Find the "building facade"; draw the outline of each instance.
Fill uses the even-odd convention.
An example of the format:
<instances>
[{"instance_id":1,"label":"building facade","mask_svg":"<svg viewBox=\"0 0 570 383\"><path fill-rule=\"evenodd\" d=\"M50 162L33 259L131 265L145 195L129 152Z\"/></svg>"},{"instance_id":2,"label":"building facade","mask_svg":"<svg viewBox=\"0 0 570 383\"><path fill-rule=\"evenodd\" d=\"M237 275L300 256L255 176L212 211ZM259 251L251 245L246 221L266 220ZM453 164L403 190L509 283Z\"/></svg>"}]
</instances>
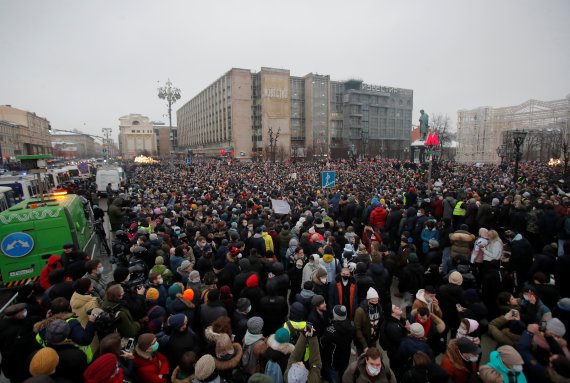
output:
<instances>
[{"instance_id":1,"label":"building facade","mask_svg":"<svg viewBox=\"0 0 570 383\"><path fill-rule=\"evenodd\" d=\"M120 123L119 128L119 150L122 156L127 159L131 159L138 155L145 154L153 156L157 156L157 141L153 126L148 117L137 114L131 114L119 118Z\"/></svg>"},{"instance_id":2,"label":"building facade","mask_svg":"<svg viewBox=\"0 0 570 383\"><path fill-rule=\"evenodd\" d=\"M180 148L189 149L193 154L213 156L233 152L238 159L268 158L273 154L279 160L286 160L292 157L346 157L353 155L370 157L380 155L393 156L403 156L403 148L408 146L412 122L413 90L364 84L361 80L341 81L332 81L328 75L308 74L303 77L291 76L288 69L263 68L258 72L233 68L177 110L178 144Z\"/></svg>"},{"instance_id":3,"label":"building facade","mask_svg":"<svg viewBox=\"0 0 570 383\"><path fill-rule=\"evenodd\" d=\"M544 142L533 146L534 137L541 137L541 140L548 136L539 133L554 130L568 130L568 122L570 118L570 98L560 99L561 100L548 101L530 100L518 105L498 108L484 107L468 110L459 110L457 124L457 139L458 143L456 161L467 163L499 163L501 160L496 149L503 144L509 152L513 152L512 132L518 129L527 131L528 133L523 153L536 150L545 146ZM548 156L548 152L540 155Z\"/></svg>"},{"instance_id":4,"label":"building facade","mask_svg":"<svg viewBox=\"0 0 570 383\"><path fill-rule=\"evenodd\" d=\"M172 145L172 136L175 135L176 129L175 127L172 127L172 131L169 126L162 122L152 122L154 132L156 136L157 142L157 155L162 158L170 158L173 146Z\"/></svg>"},{"instance_id":5,"label":"building facade","mask_svg":"<svg viewBox=\"0 0 570 383\"><path fill-rule=\"evenodd\" d=\"M94 138L88 135L79 133L55 133L51 135L53 149L63 146L75 147L76 154L78 158L89 158L101 156L102 151L101 145L95 142Z\"/></svg>"},{"instance_id":6,"label":"building facade","mask_svg":"<svg viewBox=\"0 0 570 383\"><path fill-rule=\"evenodd\" d=\"M9 105L0 105L0 122L2 122L0 145L3 147L2 151L4 155L14 156L18 155L47 154L51 153L50 122L45 118L38 116L34 113L16 108Z\"/></svg>"}]
</instances>

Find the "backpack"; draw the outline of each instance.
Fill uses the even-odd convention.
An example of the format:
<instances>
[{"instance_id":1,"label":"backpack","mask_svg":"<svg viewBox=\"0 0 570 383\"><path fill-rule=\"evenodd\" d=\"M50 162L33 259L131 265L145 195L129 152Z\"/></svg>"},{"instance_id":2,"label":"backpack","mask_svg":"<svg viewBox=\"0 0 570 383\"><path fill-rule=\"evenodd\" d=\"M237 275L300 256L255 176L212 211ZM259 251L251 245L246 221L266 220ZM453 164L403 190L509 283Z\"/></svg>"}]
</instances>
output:
<instances>
[{"instance_id":1,"label":"backpack","mask_svg":"<svg viewBox=\"0 0 570 383\"><path fill-rule=\"evenodd\" d=\"M264 374L272 378L274 383L284 383L282 370L279 364L271 360L269 360L266 365L264 372Z\"/></svg>"},{"instance_id":2,"label":"backpack","mask_svg":"<svg viewBox=\"0 0 570 383\"><path fill-rule=\"evenodd\" d=\"M241 366L247 374L252 375L257 372L258 372L259 368L259 359L254 354L253 347L257 342L264 341L261 339L249 345L244 345L243 349L243 353L241 361Z\"/></svg>"}]
</instances>

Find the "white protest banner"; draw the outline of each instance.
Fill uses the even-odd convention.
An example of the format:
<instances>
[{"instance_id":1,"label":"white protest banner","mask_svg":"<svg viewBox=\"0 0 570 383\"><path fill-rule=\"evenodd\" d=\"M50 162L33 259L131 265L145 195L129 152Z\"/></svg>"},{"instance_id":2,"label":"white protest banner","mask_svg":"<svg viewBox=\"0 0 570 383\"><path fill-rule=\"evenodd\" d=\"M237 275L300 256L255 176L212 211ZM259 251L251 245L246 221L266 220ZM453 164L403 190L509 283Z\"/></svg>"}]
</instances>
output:
<instances>
[{"instance_id":1,"label":"white protest banner","mask_svg":"<svg viewBox=\"0 0 570 383\"><path fill-rule=\"evenodd\" d=\"M291 209L289 204L287 201L281 200L271 199L272 207L273 212L276 214L289 214Z\"/></svg>"}]
</instances>

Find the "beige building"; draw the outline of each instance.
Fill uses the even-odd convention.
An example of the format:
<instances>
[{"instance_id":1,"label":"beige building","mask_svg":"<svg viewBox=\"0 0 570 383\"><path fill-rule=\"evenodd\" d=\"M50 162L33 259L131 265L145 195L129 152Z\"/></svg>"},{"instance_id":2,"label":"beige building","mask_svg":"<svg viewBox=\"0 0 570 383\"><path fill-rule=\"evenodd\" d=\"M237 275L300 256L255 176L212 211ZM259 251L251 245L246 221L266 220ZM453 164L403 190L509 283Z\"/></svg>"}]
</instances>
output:
<instances>
[{"instance_id":1,"label":"beige building","mask_svg":"<svg viewBox=\"0 0 570 383\"><path fill-rule=\"evenodd\" d=\"M50 123L46 118L40 117L34 113L23 110L7 105L2 105L0 108L0 119L3 123L3 127L0 134L3 138L0 142L3 148L5 146L10 156L18 155L45 154L51 153Z\"/></svg>"},{"instance_id":2,"label":"beige building","mask_svg":"<svg viewBox=\"0 0 570 383\"><path fill-rule=\"evenodd\" d=\"M273 152L277 160L286 160L292 157L332 156L345 158L349 155L372 156L391 153L392 157L404 154L402 148L409 146L409 134L413 104L413 90L366 84L361 80L331 81L330 76L310 73L303 77L291 76L288 69L263 68L258 72L233 68L177 110L178 148L190 150L194 155L218 156L222 153L234 152L236 159L269 159Z\"/></svg>"},{"instance_id":3,"label":"beige building","mask_svg":"<svg viewBox=\"0 0 570 383\"><path fill-rule=\"evenodd\" d=\"M19 151L18 138L18 125L5 121L0 121L0 163L1 163L15 157L18 149Z\"/></svg>"},{"instance_id":4,"label":"beige building","mask_svg":"<svg viewBox=\"0 0 570 383\"><path fill-rule=\"evenodd\" d=\"M122 156L127 159L131 159L140 154L147 153L153 156L157 156L157 141L153 126L148 117L143 116L139 114L131 114L119 118L120 123L119 128L119 150Z\"/></svg>"},{"instance_id":5,"label":"beige building","mask_svg":"<svg viewBox=\"0 0 570 383\"><path fill-rule=\"evenodd\" d=\"M154 132L156 136L157 142L157 155L162 158L168 158L171 156L172 146L172 142L171 137L172 133L168 125L167 125L162 122L152 122ZM172 127L174 131L176 127Z\"/></svg>"},{"instance_id":6,"label":"beige building","mask_svg":"<svg viewBox=\"0 0 570 383\"><path fill-rule=\"evenodd\" d=\"M102 152L101 149L101 145L95 142L95 139L87 135L79 133L55 133L51 136L52 140L52 144L56 143L57 144L65 143L72 146L76 147L77 156L80 158L85 158L100 157Z\"/></svg>"},{"instance_id":7,"label":"beige building","mask_svg":"<svg viewBox=\"0 0 570 383\"><path fill-rule=\"evenodd\" d=\"M518 129L528 132L523 153L536 149L536 145L531 145L531 137L543 136L537 133L555 130L560 130L566 128L570 117L570 98L550 101L529 100L519 105L499 108L481 107L475 109L458 111L457 130L457 139L458 143L456 161L467 163L500 163L501 159L497 153L497 148L501 145L505 145L508 154L513 151L512 132ZM530 144L531 148L525 147Z\"/></svg>"}]
</instances>

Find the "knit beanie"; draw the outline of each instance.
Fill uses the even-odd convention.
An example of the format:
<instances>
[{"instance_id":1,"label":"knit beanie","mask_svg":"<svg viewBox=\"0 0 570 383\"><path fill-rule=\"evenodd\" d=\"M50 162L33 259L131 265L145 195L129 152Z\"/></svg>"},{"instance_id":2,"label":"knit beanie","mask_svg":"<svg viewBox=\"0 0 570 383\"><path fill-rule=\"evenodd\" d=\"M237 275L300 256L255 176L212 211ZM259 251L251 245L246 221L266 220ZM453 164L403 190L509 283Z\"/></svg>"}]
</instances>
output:
<instances>
[{"instance_id":1,"label":"knit beanie","mask_svg":"<svg viewBox=\"0 0 570 383\"><path fill-rule=\"evenodd\" d=\"M449 282L449 283L461 286L463 282L463 276L457 271L453 271L449 276L448 280Z\"/></svg>"},{"instance_id":2,"label":"knit beanie","mask_svg":"<svg viewBox=\"0 0 570 383\"><path fill-rule=\"evenodd\" d=\"M178 331L181 329L184 324L185 320L185 314L179 313L180 314L171 315L168 319L168 323L173 330Z\"/></svg>"},{"instance_id":3,"label":"knit beanie","mask_svg":"<svg viewBox=\"0 0 570 383\"><path fill-rule=\"evenodd\" d=\"M49 347L45 347L37 351L31 360L29 367L29 371L32 376L43 375L51 375L55 370L59 363L59 356L53 348Z\"/></svg>"},{"instance_id":4,"label":"knit beanie","mask_svg":"<svg viewBox=\"0 0 570 383\"><path fill-rule=\"evenodd\" d=\"M504 364L513 365L520 365L524 364L524 361L519 353L511 346L505 345L497 348L497 352L498 352L501 360Z\"/></svg>"},{"instance_id":5,"label":"knit beanie","mask_svg":"<svg viewBox=\"0 0 570 383\"><path fill-rule=\"evenodd\" d=\"M372 287L370 287L367 292L366 299L368 300L376 298L379 298L378 292Z\"/></svg>"},{"instance_id":6,"label":"knit beanie","mask_svg":"<svg viewBox=\"0 0 570 383\"><path fill-rule=\"evenodd\" d=\"M186 270L187 268L192 266L191 262L189 260L186 260L182 261L182 262L180 266L180 270Z\"/></svg>"},{"instance_id":7,"label":"knit beanie","mask_svg":"<svg viewBox=\"0 0 570 383\"><path fill-rule=\"evenodd\" d=\"M562 337L565 335L566 331L565 325L558 318L554 318L547 322L546 329L550 331L552 333L560 337Z\"/></svg>"},{"instance_id":8,"label":"knit beanie","mask_svg":"<svg viewBox=\"0 0 570 383\"><path fill-rule=\"evenodd\" d=\"M192 281L198 279L198 280L200 279L200 275L199 271L195 270L194 270L190 272L189 277L189 281Z\"/></svg>"},{"instance_id":9,"label":"knit beanie","mask_svg":"<svg viewBox=\"0 0 570 383\"><path fill-rule=\"evenodd\" d=\"M290 334L288 330L282 327L275 332L275 334L274 339L279 343L289 343L290 339Z\"/></svg>"},{"instance_id":10,"label":"knit beanie","mask_svg":"<svg viewBox=\"0 0 570 383\"><path fill-rule=\"evenodd\" d=\"M232 342L228 334L224 333L222 333L217 337L216 344L216 355L218 356L222 356L230 354L230 355L234 352Z\"/></svg>"},{"instance_id":11,"label":"knit beanie","mask_svg":"<svg viewBox=\"0 0 570 383\"><path fill-rule=\"evenodd\" d=\"M183 296L186 300L191 301L194 299L194 295L195 295L193 290L191 289L188 289L184 290Z\"/></svg>"},{"instance_id":12,"label":"knit beanie","mask_svg":"<svg viewBox=\"0 0 570 383\"><path fill-rule=\"evenodd\" d=\"M152 287L148 289L146 293L146 300L158 300L159 296L159 292L156 288L152 288Z\"/></svg>"},{"instance_id":13,"label":"knit beanie","mask_svg":"<svg viewBox=\"0 0 570 383\"><path fill-rule=\"evenodd\" d=\"M264 322L262 318L257 316L254 316L247 321L247 329L250 333L254 335L261 334L263 328Z\"/></svg>"},{"instance_id":14,"label":"knit beanie","mask_svg":"<svg viewBox=\"0 0 570 383\"><path fill-rule=\"evenodd\" d=\"M256 274L252 274L246 281L246 286L251 288L256 287L258 286L259 282L259 278Z\"/></svg>"},{"instance_id":15,"label":"knit beanie","mask_svg":"<svg viewBox=\"0 0 570 383\"><path fill-rule=\"evenodd\" d=\"M333 262L334 258L334 255L330 254L324 254L322 259L325 263L329 263Z\"/></svg>"},{"instance_id":16,"label":"knit beanie","mask_svg":"<svg viewBox=\"0 0 570 383\"><path fill-rule=\"evenodd\" d=\"M247 310L251 305L250 300L247 298L240 298L237 300L236 309L236 310L240 312L245 313Z\"/></svg>"},{"instance_id":17,"label":"knit beanie","mask_svg":"<svg viewBox=\"0 0 570 383\"><path fill-rule=\"evenodd\" d=\"M347 316L347 310L345 306L343 305L335 305L333 309L333 320L338 321L346 320Z\"/></svg>"},{"instance_id":18,"label":"knit beanie","mask_svg":"<svg viewBox=\"0 0 570 383\"><path fill-rule=\"evenodd\" d=\"M117 367L117 356L111 353L107 353L102 355L95 359L85 371L83 375L85 383L105 383L118 381L122 381L122 379L116 380L117 377L111 377L115 374Z\"/></svg>"},{"instance_id":19,"label":"knit beanie","mask_svg":"<svg viewBox=\"0 0 570 383\"><path fill-rule=\"evenodd\" d=\"M417 323L413 323L410 327L410 332L413 337L417 338L421 338L425 336L425 333L424 328L421 324L416 322Z\"/></svg>"},{"instance_id":20,"label":"knit beanie","mask_svg":"<svg viewBox=\"0 0 570 383\"><path fill-rule=\"evenodd\" d=\"M144 333L139 336L137 341L137 345L140 350L144 352L146 352L156 338L155 334L149 333Z\"/></svg>"},{"instance_id":21,"label":"knit beanie","mask_svg":"<svg viewBox=\"0 0 570 383\"><path fill-rule=\"evenodd\" d=\"M155 259L155 265L163 265L164 263L164 258L161 256L157 256Z\"/></svg>"},{"instance_id":22,"label":"knit beanie","mask_svg":"<svg viewBox=\"0 0 570 383\"><path fill-rule=\"evenodd\" d=\"M295 302L291 305L289 315L289 319L296 322L301 321L305 319L305 309L302 303L299 302Z\"/></svg>"},{"instance_id":23,"label":"knit beanie","mask_svg":"<svg viewBox=\"0 0 570 383\"><path fill-rule=\"evenodd\" d=\"M57 344L65 341L68 336L70 332L70 328L69 324L65 321L60 319L56 319L49 324L46 330L45 335L45 339L48 344Z\"/></svg>"},{"instance_id":24,"label":"knit beanie","mask_svg":"<svg viewBox=\"0 0 570 383\"><path fill-rule=\"evenodd\" d=\"M198 380L203 380L208 378L214 373L215 369L215 358L208 353L200 358L197 362L195 366L194 374L194 378Z\"/></svg>"}]
</instances>

